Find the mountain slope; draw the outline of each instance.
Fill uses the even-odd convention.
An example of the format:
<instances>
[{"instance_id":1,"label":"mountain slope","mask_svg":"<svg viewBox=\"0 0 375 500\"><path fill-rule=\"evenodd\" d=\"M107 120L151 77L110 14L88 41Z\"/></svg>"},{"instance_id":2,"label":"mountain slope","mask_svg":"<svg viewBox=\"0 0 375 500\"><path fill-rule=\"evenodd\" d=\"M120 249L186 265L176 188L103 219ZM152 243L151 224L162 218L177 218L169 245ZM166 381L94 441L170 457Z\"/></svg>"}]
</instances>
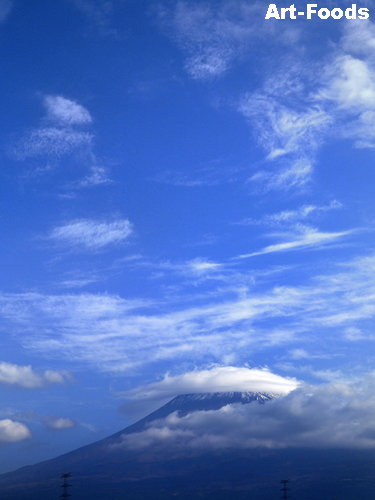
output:
<instances>
[{"instance_id":1,"label":"mountain slope","mask_svg":"<svg viewBox=\"0 0 375 500\"><path fill-rule=\"evenodd\" d=\"M72 500L91 500L97 498L101 500L164 500L169 499L204 500L268 500L279 497L279 479L292 478L290 485L292 499L305 498L303 500L343 498L347 500L372 500L375 492L375 480L373 474L375 453L371 451L284 449L203 449L193 450L171 448L167 440L164 450L124 449L113 445L121 442L122 436L132 434L138 438L136 433L146 428L152 422L177 412L181 416L188 415L196 411L212 411L232 403L249 404L263 404L272 399L277 395L257 393L215 393L211 394L192 394L179 396L138 422L107 438L53 459L0 476L0 493L2 500L33 500L58 498L61 493L60 473L71 472Z\"/></svg>"},{"instance_id":2,"label":"mountain slope","mask_svg":"<svg viewBox=\"0 0 375 500\"><path fill-rule=\"evenodd\" d=\"M121 470L121 463L128 460L129 456L124 457L123 452L114 450L111 446L120 442L123 435L141 432L147 425L156 420L162 419L175 412L182 416L198 411L204 411L217 410L229 404L247 404L255 402L262 404L277 397L277 394L254 392L227 392L225 393L201 393L179 395L157 410L124 429L108 437L50 460L30 466L26 466L15 471L0 475L0 492L4 485L32 481L35 476L53 479L59 476L60 470L69 472L74 469L80 473L89 474L100 467L101 473L107 470L111 477L115 475L116 464L120 464Z\"/></svg>"}]
</instances>

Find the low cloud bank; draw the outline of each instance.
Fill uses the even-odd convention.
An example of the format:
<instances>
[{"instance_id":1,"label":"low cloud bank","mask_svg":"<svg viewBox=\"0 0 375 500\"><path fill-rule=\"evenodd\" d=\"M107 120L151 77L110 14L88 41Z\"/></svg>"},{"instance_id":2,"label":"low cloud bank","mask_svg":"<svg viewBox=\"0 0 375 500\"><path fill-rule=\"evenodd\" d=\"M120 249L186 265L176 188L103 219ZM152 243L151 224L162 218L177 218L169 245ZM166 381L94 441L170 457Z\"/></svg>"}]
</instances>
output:
<instances>
[{"instance_id":1,"label":"low cloud bank","mask_svg":"<svg viewBox=\"0 0 375 500\"><path fill-rule=\"evenodd\" d=\"M170 450L179 448L200 450L229 448L247 449L261 447L277 449L291 447L324 448L375 449L375 376L371 375L359 382L349 384L339 383L316 387L307 385L303 385L287 395L262 405L253 403L245 405L229 405L216 411L198 411L179 418L177 411L163 419L148 424L144 431L122 436L122 441L114 447L130 450Z\"/></svg>"}]
</instances>

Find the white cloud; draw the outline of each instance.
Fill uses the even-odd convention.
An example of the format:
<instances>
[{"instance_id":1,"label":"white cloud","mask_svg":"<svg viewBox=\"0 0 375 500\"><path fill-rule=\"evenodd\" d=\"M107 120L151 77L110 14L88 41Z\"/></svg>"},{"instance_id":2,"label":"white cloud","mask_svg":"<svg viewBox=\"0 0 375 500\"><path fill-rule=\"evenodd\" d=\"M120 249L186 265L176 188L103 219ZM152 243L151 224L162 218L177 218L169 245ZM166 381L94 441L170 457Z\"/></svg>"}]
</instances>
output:
<instances>
[{"instance_id":1,"label":"white cloud","mask_svg":"<svg viewBox=\"0 0 375 500\"><path fill-rule=\"evenodd\" d=\"M286 167L280 169L273 173L266 171L258 171L257 173L250 177L249 181L255 184L260 192L267 192L275 190L285 191L293 188L302 189L311 179L313 168L310 160L306 158L299 158Z\"/></svg>"},{"instance_id":2,"label":"white cloud","mask_svg":"<svg viewBox=\"0 0 375 500\"><path fill-rule=\"evenodd\" d=\"M32 130L28 136L21 142L14 152L15 157L19 160L24 160L28 158L33 158L41 156L54 157L60 157L71 153L81 148L91 147L91 144L93 136L89 133L69 128L44 127Z\"/></svg>"},{"instance_id":3,"label":"white cloud","mask_svg":"<svg viewBox=\"0 0 375 500\"><path fill-rule=\"evenodd\" d=\"M324 245L331 244L340 239L352 233L354 231L345 231L332 233L330 232L323 232L311 227L300 225L296 225L294 229L298 229L300 234L292 233L292 239L289 241L270 245L259 251L241 255L237 258L245 258L277 252L290 251L290 250L310 248L319 248Z\"/></svg>"},{"instance_id":4,"label":"white cloud","mask_svg":"<svg viewBox=\"0 0 375 500\"><path fill-rule=\"evenodd\" d=\"M163 262L158 266L162 269L168 269L191 278L205 278L217 276L217 273L223 269L223 264L215 262L213 262L203 258L198 257L196 258L185 262L179 263Z\"/></svg>"},{"instance_id":5,"label":"white cloud","mask_svg":"<svg viewBox=\"0 0 375 500\"><path fill-rule=\"evenodd\" d=\"M314 102L306 98L306 92L307 82L310 77L301 69L301 76L295 77L299 65L294 65L289 72L284 70L277 75L273 74L265 83L262 89L254 92L245 94L240 101L238 108L239 112L245 116L252 127L256 141L262 146L267 154L266 161L271 165L272 170L260 170L251 176L249 181L259 186L259 191L266 192L273 190L285 190L294 189L301 190L311 179L316 152L333 123L332 117L318 101Z\"/></svg>"},{"instance_id":6,"label":"white cloud","mask_svg":"<svg viewBox=\"0 0 375 500\"><path fill-rule=\"evenodd\" d=\"M61 125L81 125L93 122L91 116L87 109L77 103L76 102L61 96L56 96L50 95L44 97L44 103L47 109L48 117Z\"/></svg>"},{"instance_id":7,"label":"white cloud","mask_svg":"<svg viewBox=\"0 0 375 500\"><path fill-rule=\"evenodd\" d=\"M213 392L265 392L277 394L285 394L295 389L298 384L295 379L285 378L272 373L267 369L259 369L242 367L224 366L217 366L204 370L196 370L175 376L166 375L162 381L143 386L123 393L125 397L132 399L144 398L149 399L158 399L171 398L181 394Z\"/></svg>"},{"instance_id":8,"label":"white cloud","mask_svg":"<svg viewBox=\"0 0 375 500\"><path fill-rule=\"evenodd\" d=\"M15 422L9 419L0 420L0 443L11 443L21 441L26 439L30 439L32 436L30 430L25 425L18 422Z\"/></svg>"},{"instance_id":9,"label":"white cloud","mask_svg":"<svg viewBox=\"0 0 375 500\"><path fill-rule=\"evenodd\" d=\"M108 175L107 169L103 167L99 166L94 166L90 168L90 172L87 176L75 183L74 187L80 187L84 188L87 187L100 186L98 185L108 184L112 182Z\"/></svg>"},{"instance_id":10,"label":"white cloud","mask_svg":"<svg viewBox=\"0 0 375 500\"><path fill-rule=\"evenodd\" d=\"M315 205L304 205L294 210L289 209L274 214L266 215L259 219L246 219L241 223L246 225L257 224L263 224L276 227L288 225L297 221L304 220L322 212L326 212L328 211L342 208L342 204L336 200L334 200L328 205L319 206Z\"/></svg>"},{"instance_id":11,"label":"white cloud","mask_svg":"<svg viewBox=\"0 0 375 500\"><path fill-rule=\"evenodd\" d=\"M252 49L252 43L255 38L266 41L276 35L278 43L288 46L294 45L299 39L300 31L294 27L289 26L276 26L264 20L264 6L259 2L250 3L245 1L220 1L213 3L197 3L185 1L177 1L174 9L159 8L159 20L162 26L175 41L186 55L185 68L192 78L204 80L224 75L232 66Z\"/></svg>"},{"instance_id":12,"label":"white cloud","mask_svg":"<svg viewBox=\"0 0 375 500\"><path fill-rule=\"evenodd\" d=\"M289 350L297 346L302 349L307 341L310 346L318 343L320 351L355 341L346 332L348 328L359 328L368 342L374 340L367 323L375 317L375 256L341 264L335 263L334 267L300 285L266 286L251 281L246 285L246 275L239 275L238 281L212 288L192 294L166 294L163 301L128 300L114 295L102 294L74 294L46 295L34 293L14 294L0 294L0 326L17 337L24 347L52 359L56 357L89 364L100 370L125 373L161 363L168 363L171 370L180 369L182 362L199 366L214 362L223 365L238 365L246 363L255 353L277 346Z\"/></svg>"},{"instance_id":13,"label":"white cloud","mask_svg":"<svg viewBox=\"0 0 375 500\"><path fill-rule=\"evenodd\" d=\"M210 449L285 448L290 447L323 448L375 449L375 426L374 422L375 404L374 392L375 386L375 376L371 375L356 383L342 383L338 382L323 386L302 386L289 394L261 405L252 403L244 405L229 405L215 411L198 411L179 418L177 411L166 418L152 422L143 431L122 436L122 442L118 446L127 449L144 449L167 452L172 445L175 449L181 447L185 449Z\"/></svg>"},{"instance_id":14,"label":"white cloud","mask_svg":"<svg viewBox=\"0 0 375 500\"><path fill-rule=\"evenodd\" d=\"M359 328L355 327L349 327L345 329L345 336L348 340L352 341L356 341L364 339L365 337L363 333Z\"/></svg>"},{"instance_id":15,"label":"white cloud","mask_svg":"<svg viewBox=\"0 0 375 500\"><path fill-rule=\"evenodd\" d=\"M56 164L58 165L62 157L66 157L75 162L79 159L79 164L89 169L89 174L80 179L67 183L66 187L70 189L84 188L106 184L110 182L107 168L101 164L94 152L93 143L94 135L84 130L85 126L92 123L92 119L88 110L73 100L57 95L48 95L43 97L43 103L46 109L47 115L43 120L41 126L28 131L22 139L16 143L10 151L11 155L18 160L37 159L44 159L48 162L46 167L38 167L34 172L41 172L49 170Z\"/></svg>"},{"instance_id":16,"label":"white cloud","mask_svg":"<svg viewBox=\"0 0 375 500\"><path fill-rule=\"evenodd\" d=\"M46 422L48 427L53 430L63 430L73 428L76 426L76 422L68 418L55 417L51 416L47 416L46 418Z\"/></svg>"},{"instance_id":17,"label":"white cloud","mask_svg":"<svg viewBox=\"0 0 375 500\"><path fill-rule=\"evenodd\" d=\"M254 23L254 15L258 9L258 5L252 6L244 2L230 3L218 3L215 7L208 4L195 4L179 1L174 11L160 10L159 18L163 26L171 30L172 36L188 56L185 63L185 69L195 79L205 79L219 76L225 73L236 59L242 54L254 33L253 27Z\"/></svg>"},{"instance_id":18,"label":"white cloud","mask_svg":"<svg viewBox=\"0 0 375 500\"><path fill-rule=\"evenodd\" d=\"M244 116L250 120L253 126L257 131L257 139L268 152L268 158L271 160L286 154L293 153L297 153L302 156L310 151L314 151L320 144L325 131L332 121L330 116L321 108L317 106L309 107L303 110L296 110L279 102L279 96L257 93L245 95L239 106L239 110Z\"/></svg>"},{"instance_id":19,"label":"white cloud","mask_svg":"<svg viewBox=\"0 0 375 500\"><path fill-rule=\"evenodd\" d=\"M344 31L341 43L344 52L356 56L374 58L375 40L375 25L369 20L364 20L360 21L352 21L344 25Z\"/></svg>"},{"instance_id":20,"label":"white cloud","mask_svg":"<svg viewBox=\"0 0 375 500\"><path fill-rule=\"evenodd\" d=\"M344 32L340 42L323 69L320 84L320 88L315 94L315 99L328 110L336 122L333 128L334 133L340 137L347 138L354 140L354 146L361 148L374 148L375 144L373 131L375 124L375 61L372 48L374 41L374 26L369 20L360 26L356 21L344 24Z\"/></svg>"},{"instance_id":21,"label":"white cloud","mask_svg":"<svg viewBox=\"0 0 375 500\"><path fill-rule=\"evenodd\" d=\"M302 189L311 179L318 149L323 143L332 138L350 139L356 148L375 148L375 143L373 131L375 126L375 60L372 48L375 44L374 25L369 21L362 24L355 21L343 24L344 33L341 40L327 52L327 56L318 62L308 59L306 53L295 52L293 64L282 59L283 67L280 71L273 66L272 72L260 89L244 95L237 109L250 121L256 141L262 146L267 154L266 161L272 165L272 171L263 169L255 173L249 180L260 186L259 191L264 193L271 190Z\"/></svg>"},{"instance_id":22,"label":"white cloud","mask_svg":"<svg viewBox=\"0 0 375 500\"><path fill-rule=\"evenodd\" d=\"M128 220L124 219L111 222L103 222L87 219L77 219L58 227L54 228L48 238L61 244L74 247L82 247L91 250L98 250L111 245L120 244L127 240L133 230L132 225Z\"/></svg>"},{"instance_id":23,"label":"white cloud","mask_svg":"<svg viewBox=\"0 0 375 500\"><path fill-rule=\"evenodd\" d=\"M33 370L30 365L22 366L5 362L0 362L0 384L11 385L15 385L29 389L33 389L43 387L54 384L63 384L72 379L68 371L62 371L46 370L43 374L39 374Z\"/></svg>"},{"instance_id":24,"label":"white cloud","mask_svg":"<svg viewBox=\"0 0 375 500\"><path fill-rule=\"evenodd\" d=\"M347 54L336 59L335 63L334 74L329 88L325 92L324 97L336 101L338 108L349 109L358 112L375 108L375 73L370 68L366 62L352 57Z\"/></svg>"}]
</instances>

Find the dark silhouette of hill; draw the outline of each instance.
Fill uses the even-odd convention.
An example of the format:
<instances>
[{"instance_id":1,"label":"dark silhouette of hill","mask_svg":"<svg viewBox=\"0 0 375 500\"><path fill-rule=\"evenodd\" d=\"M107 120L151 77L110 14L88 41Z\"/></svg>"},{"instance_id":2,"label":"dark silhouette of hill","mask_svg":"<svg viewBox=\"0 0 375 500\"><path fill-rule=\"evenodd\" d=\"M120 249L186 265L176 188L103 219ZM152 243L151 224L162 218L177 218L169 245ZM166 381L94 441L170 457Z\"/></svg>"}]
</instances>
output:
<instances>
[{"instance_id":1,"label":"dark silhouette of hill","mask_svg":"<svg viewBox=\"0 0 375 500\"><path fill-rule=\"evenodd\" d=\"M276 449L226 450L200 450L166 447L162 449L152 450L145 448L129 450L114 445L121 443L121 435L137 433L154 420L164 418L176 411L182 416L198 410L203 411L217 409L234 402L245 404L265 403L276 396L258 393L215 393L179 396L158 410L123 430L107 438L47 461L20 469L0 476L0 496L2 500L41 500L57 499L61 493L60 473L71 472L72 500L126 500L204 499L211 500L266 500L277 499L281 496L279 479L291 479L291 500L332 500L336 498L348 500L372 500L375 496L375 455L373 451Z\"/></svg>"}]
</instances>

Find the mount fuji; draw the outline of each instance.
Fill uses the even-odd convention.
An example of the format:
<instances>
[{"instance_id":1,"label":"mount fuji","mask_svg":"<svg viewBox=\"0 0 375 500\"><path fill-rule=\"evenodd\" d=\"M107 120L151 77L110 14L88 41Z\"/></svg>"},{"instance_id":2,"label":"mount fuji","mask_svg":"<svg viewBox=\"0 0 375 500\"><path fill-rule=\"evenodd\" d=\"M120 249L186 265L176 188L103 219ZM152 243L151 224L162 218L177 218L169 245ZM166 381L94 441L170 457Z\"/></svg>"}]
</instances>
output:
<instances>
[{"instance_id":1,"label":"mount fuji","mask_svg":"<svg viewBox=\"0 0 375 500\"><path fill-rule=\"evenodd\" d=\"M188 449L181 446L175 448L167 438L162 448L125 448L120 445L125 438L130 436L135 444L144 431L166 418L189 418L197 412L214 412L230 405L267 404L279 396L275 394L244 392L189 394L178 396L162 407L130 426L109 437L52 459L0 475L0 495L2 500L33 500L58 498L61 493L60 474L71 472L72 476L70 480L72 500L98 499L103 500L163 500L167 499L196 500L246 500L271 500L280 496L280 479L291 479L291 499L303 498L309 500L317 498L331 500L335 497L351 500L373 498L375 490L373 468L375 453L370 451L250 448L210 448Z\"/></svg>"}]
</instances>

